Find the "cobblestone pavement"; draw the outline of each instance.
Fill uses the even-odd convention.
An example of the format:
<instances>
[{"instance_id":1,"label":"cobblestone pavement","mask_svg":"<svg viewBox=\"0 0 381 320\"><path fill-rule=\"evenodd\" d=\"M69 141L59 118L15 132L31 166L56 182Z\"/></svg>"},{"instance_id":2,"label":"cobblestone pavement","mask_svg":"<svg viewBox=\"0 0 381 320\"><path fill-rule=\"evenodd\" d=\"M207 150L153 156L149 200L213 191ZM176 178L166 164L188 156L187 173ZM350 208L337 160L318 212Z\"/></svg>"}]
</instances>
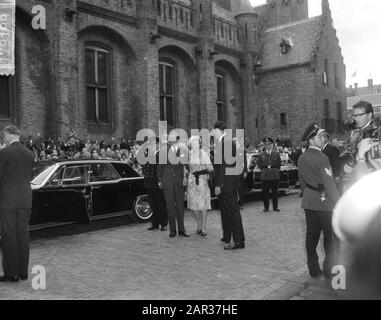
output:
<instances>
[{"instance_id":1,"label":"cobblestone pavement","mask_svg":"<svg viewBox=\"0 0 381 320\"><path fill-rule=\"evenodd\" d=\"M170 239L167 232L154 231L150 232L146 230L149 225L132 223L125 218L110 222L97 222L92 226L75 226L33 233L31 245L31 266L38 265L45 266L47 273L46 290L33 290L31 283L32 273L29 282L14 284L0 284L0 299L130 299L134 300L147 299L231 300L280 299L337 299L341 297L324 281L313 281L309 278L306 267L304 238L305 226L304 215L300 207L300 199L296 190L293 194L280 199L281 213L262 213L262 203L258 196L251 197L246 203L242 214L246 238L246 250L224 251L220 241L221 235L220 216L218 210L211 211L208 220L208 236L204 238L195 235L196 226L191 213L186 211L186 228L192 237Z\"/></svg>"}]
</instances>

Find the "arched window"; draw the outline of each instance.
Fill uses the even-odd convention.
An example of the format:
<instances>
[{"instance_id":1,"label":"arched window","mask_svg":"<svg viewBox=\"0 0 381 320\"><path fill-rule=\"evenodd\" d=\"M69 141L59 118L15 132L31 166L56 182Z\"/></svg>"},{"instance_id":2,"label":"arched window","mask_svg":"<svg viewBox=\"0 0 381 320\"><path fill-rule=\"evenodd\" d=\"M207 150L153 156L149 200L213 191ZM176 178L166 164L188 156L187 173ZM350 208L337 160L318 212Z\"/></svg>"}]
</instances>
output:
<instances>
[{"instance_id":1,"label":"arched window","mask_svg":"<svg viewBox=\"0 0 381 320\"><path fill-rule=\"evenodd\" d=\"M225 121L226 119L225 115L226 103L226 95L225 76L223 73L217 72L216 75L217 95L217 120L220 121Z\"/></svg>"},{"instance_id":2,"label":"arched window","mask_svg":"<svg viewBox=\"0 0 381 320\"><path fill-rule=\"evenodd\" d=\"M85 49L86 63L86 95L87 121L99 123L109 123L111 118L110 93L110 51L99 46L93 45L86 45Z\"/></svg>"},{"instance_id":3,"label":"arched window","mask_svg":"<svg viewBox=\"0 0 381 320\"><path fill-rule=\"evenodd\" d=\"M175 81L176 69L175 64L168 61L160 61L159 64L160 90L160 121L167 121L167 125L172 126L176 126L175 108L176 103L175 98L175 90L176 92Z\"/></svg>"}]
</instances>

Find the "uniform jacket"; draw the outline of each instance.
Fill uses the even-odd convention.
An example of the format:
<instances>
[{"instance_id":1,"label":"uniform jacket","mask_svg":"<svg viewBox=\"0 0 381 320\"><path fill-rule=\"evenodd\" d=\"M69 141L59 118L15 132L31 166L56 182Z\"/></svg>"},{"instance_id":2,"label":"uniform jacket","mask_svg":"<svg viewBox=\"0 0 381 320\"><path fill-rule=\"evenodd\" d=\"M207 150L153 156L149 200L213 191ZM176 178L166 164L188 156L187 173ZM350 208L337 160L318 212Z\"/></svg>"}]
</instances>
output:
<instances>
[{"instance_id":1,"label":"uniform jacket","mask_svg":"<svg viewBox=\"0 0 381 320\"><path fill-rule=\"evenodd\" d=\"M236 144L234 141L224 137L218 144L215 149L215 153L213 159L214 159L213 163L214 167L214 184L216 187L220 187L222 191L237 191L239 187L239 175L227 175L226 171L228 167L235 167L236 163L228 164L225 157L225 146L232 145L232 151L231 155L236 158ZM220 159L221 159L220 163L215 163ZM223 154L219 154L220 151Z\"/></svg>"},{"instance_id":2,"label":"uniform jacket","mask_svg":"<svg viewBox=\"0 0 381 320\"><path fill-rule=\"evenodd\" d=\"M335 182L329 160L321 151L310 147L299 159L299 174L301 189L303 193L302 208L307 210L318 211L332 211L340 197ZM317 189L319 184L324 186L325 191L327 195L325 203L321 199L321 192L308 188L307 184Z\"/></svg>"},{"instance_id":3,"label":"uniform jacket","mask_svg":"<svg viewBox=\"0 0 381 320\"><path fill-rule=\"evenodd\" d=\"M269 155L267 151L262 152L258 158L258 163L257 161L258 166L261 170L261 180L264 181L273 181L280 180L279 172L281 165L281 159L279 153L273 150Z\"/></svg>"},{"instance_id":4,"label":"uniform jacket","mask_svg":"<svg viewBox=\"0 0 381 320\"><path fill-rule=\"evenodd\" d=\"M15 142L0 151L0 209L14 210L15 209L30 209L32 206L32 199L31 182L32 178L34 157L33 153L19 142Z\"/></svg>"},{"instance_id":5,"label":"uniform jacket","mask_svg":"<svg viewBox=\"0 0 381 320\"><path fill-rule=\"evenodd\" d=\"M167 164L159 164L157 168L158 183L161 183L163 189L169 189L174 187L178 187L183 188L184 171L185 169L184 165L180 163L176 164L172 164L169 160L171 156L174 156L172 148L168 146L167 149L168 159ZM177 157L185 157L185 155L179 147L176 153Z\"/></svg>"},{"instance_id":6,"label":"uniform jacket","mask_svg":"<svg viewBox=\"0 0 381 320\"><path fill-rule=\"evenodd\" d=\"M337 147L334 146L328 143L323 149L322 151L328 158L333 172L333 176L335 177L339 177L341 172L341 163L339 158L340 156L340 152Z\"/></svg>"}]
</instances>

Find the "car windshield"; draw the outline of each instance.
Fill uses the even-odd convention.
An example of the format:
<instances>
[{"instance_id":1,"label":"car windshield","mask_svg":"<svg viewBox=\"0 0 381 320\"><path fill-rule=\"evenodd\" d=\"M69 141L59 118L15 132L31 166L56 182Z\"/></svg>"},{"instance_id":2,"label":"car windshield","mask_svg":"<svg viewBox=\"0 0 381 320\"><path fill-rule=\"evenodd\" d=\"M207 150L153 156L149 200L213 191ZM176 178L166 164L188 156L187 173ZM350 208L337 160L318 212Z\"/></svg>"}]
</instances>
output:
<instances>
[{"instance_id":1,"label":"car windshield","mask_svg":"<svg viewBox=\"0 0 381 320\"><path fill-rule=\"evenodd\" d=\"M33 179L31 183L34 185L40 185L52 171L54 169L55 165L50 164L36 163L33 168Z\"/></svg>"}]
</instances>

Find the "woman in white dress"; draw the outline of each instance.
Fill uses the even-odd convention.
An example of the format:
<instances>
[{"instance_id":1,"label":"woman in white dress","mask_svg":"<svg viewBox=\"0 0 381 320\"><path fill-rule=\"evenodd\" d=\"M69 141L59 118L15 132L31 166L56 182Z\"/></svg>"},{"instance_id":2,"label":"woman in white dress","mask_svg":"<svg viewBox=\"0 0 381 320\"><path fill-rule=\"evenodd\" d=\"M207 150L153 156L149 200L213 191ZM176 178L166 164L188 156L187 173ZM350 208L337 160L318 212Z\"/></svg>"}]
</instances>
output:
<instances>
[{"instance_id":1,"label":"woman in white dress","mask_svg":"<svg viewBox=\"0 0 381 320\"><path fill-rule=\"evenodd\" d=\"M206 229L207 211L211 209L211 193L208 182L209 175L213 170L213 166L207 153L202 148L200 136L192 136L189 140L190 151L189 154L189 160L187 186L187 201L188 209L193 211L197 224L197 233L205 237L207 234Z\"/></svg>"}]
</instances>

